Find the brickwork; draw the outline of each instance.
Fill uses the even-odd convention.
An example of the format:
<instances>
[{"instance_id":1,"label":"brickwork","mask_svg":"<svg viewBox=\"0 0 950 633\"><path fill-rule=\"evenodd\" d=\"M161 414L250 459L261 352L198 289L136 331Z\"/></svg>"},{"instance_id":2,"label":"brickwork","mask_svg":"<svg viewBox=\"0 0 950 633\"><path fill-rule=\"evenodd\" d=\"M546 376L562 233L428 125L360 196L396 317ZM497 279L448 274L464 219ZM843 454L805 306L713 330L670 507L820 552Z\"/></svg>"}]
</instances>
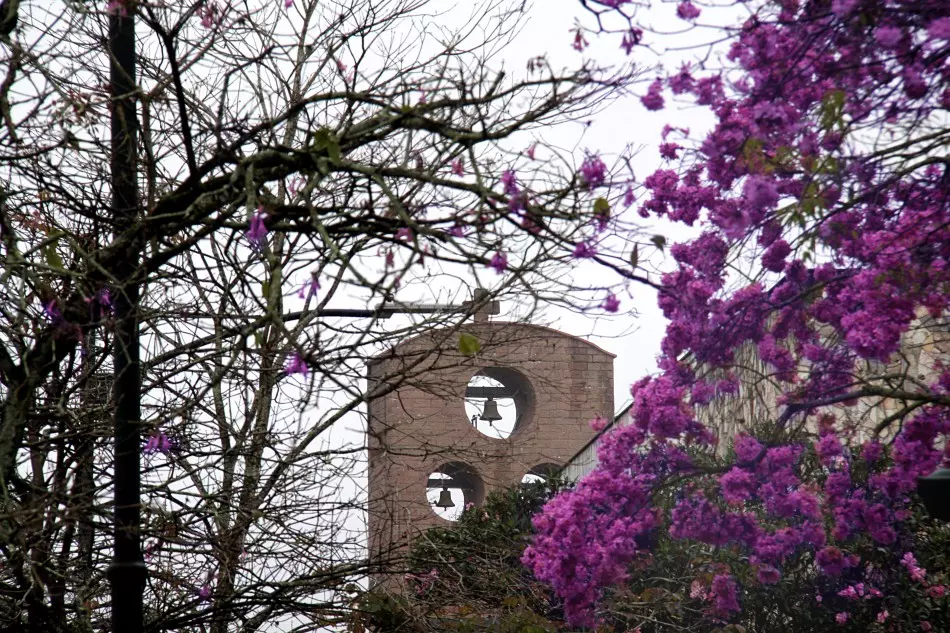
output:
<instances>
[{"instance_id":1,"label":"brickwork","mask_svg":"<svg viewBox=\"0 0 950 633\"><path fill-rule=\"evenodd\" d=\"M526 324L475 322L458 329L441 330L407 341L369 362L369 523L371 549L377 556L393 550L424 529L449 523L434 513L426 498L428 476L445 464L463 464L475 472L482 485L473 487L468 496L478 504L489 491L518 483L527 472L540 465L562 465L594 436L587 422L596 415L613 416L613 355L581 339L550 329ZM479 372L492 376L493 369L505 380L519 380L525 385L519 421L512 435L505 439L489 438L472 427L464 407L465 390L471 378ZM460 333L475 335L482 349L473 359L457 352Z\"/></svg>"}]
</instances>

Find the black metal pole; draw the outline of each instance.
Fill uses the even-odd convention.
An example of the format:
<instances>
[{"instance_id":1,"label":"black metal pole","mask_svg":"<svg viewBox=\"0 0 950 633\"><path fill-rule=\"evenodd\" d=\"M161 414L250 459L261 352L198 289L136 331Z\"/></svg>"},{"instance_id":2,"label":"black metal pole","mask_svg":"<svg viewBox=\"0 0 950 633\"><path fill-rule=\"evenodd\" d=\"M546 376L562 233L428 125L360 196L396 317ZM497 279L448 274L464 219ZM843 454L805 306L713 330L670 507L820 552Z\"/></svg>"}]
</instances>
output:
<instances>
[{"instance_id":1,"label":"black metal pole","mask_svg":"<svg viewBox=\"0 0 950 633\"><path fill-rule=\"evenodd\" d=\"M115 326L113 395L115 399L114 436L114 556L108 571L111 588L112 632L117 633L141 633L143 629L143 597L146 578L146 569L140 547L140 403L141 394L138 309L139 291L137 275L141 246L139 240L133 237L127 254L114 272L119 284L114 294ZM136 87L135 83L136 61L133 12L123 15L117 10L110 17L109 49L111 100L111 157L112 215L116 236L134 236L138 215Z\"/></svg>"}]
</instances>

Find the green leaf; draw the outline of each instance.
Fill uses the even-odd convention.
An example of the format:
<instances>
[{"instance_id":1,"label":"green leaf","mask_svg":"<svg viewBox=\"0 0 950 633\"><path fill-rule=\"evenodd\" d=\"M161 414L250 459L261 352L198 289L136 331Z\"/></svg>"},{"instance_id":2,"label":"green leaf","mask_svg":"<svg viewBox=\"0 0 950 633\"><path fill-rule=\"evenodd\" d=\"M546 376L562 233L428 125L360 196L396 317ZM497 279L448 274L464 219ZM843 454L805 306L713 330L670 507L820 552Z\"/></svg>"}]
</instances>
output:
<instances>
[{"instance_id":1,"label":"green leaf","mask_svg":"<svg viewBox=\"0 0 950 633\"><path fill-rule=\"evenodd\" d=\"M459 349L460 353L466 356L474 356L481 351L481 345L478 339L474 335L467 333L461 333L459 339Z\"/></svg>"},{"instance_id":2,"label":"green leaf","mask_svg":"<svg viewBox=\"0 0 950 633\"><path fill-rule=\"evenodd\" d=\"M330 161L337 164L341 159L341 151L338 139L328 128L322 128L314 132L312 146L315 151L320 151L325 150Z\"/></svg>"},{"instance_id":3,"label":"green leaf","mask_svg":"<svg viewBox=\"0 0 950 633\"><path fill-rule=\"evenodd\" d=\"M656 235L651 238L651 242L661 251L664 251L667 242L665 237L661 235Z\"/></svg>"},{"instance_id":4,"label":"green leaf","mask_svg":"<svg viewBox=\"0 0 950 633\"><path fill-rule=\"evenodd\" d=\"M594 207L594 212L596 215L609 216L611 208L609 203L604 197L600 197L595 200Z\"/></svg>"},{"instance_id":5,"label":"green leaf","mask_svg":"<svg viewBox=\"0 0 950 633\"><path fill-rule=\"evenodd\" d=\"M823 129L828 130L837 125L840 129L844 127L844 123L843 116L845 100L845 92L841 90L832 90L825 94L822 100L820 110L820 124Z\"/></svg>"},{"instance_id":6,"label":"green leaf","mask_svg":"<svg viewBox=\"0 0 950 633\"><path fill-rule=\"evenodd\" d=\"M635 244L632 252L630 256L630 262L633 270L637 269L639 259L638 248L638 244Z\"/></svg>"},{"instance_id":7,"label":"green leaf","mask_svg":"<svg viewBox=\"0 0 950 633\"><path fill-rule=\"evenodd\" d=\"M64 263L61 257L56 250L55 243L51 243L46 245L43 249L44 256L49 267L56 270L64 270Z\"/></svg>"}]
</instances>

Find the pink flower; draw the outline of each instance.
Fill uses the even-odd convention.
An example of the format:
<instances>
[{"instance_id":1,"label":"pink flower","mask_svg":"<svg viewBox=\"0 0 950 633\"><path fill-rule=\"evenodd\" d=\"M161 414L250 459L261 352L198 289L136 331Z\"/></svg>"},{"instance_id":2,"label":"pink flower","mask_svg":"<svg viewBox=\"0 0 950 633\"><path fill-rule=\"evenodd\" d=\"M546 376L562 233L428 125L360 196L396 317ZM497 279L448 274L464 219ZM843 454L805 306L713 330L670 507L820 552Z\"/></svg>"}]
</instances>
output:
<instances>
[{"instance_id":1,"label":"pink flower","mask_svg":"<svg viewBox=\"0 0 950 633\"><path fill-rule=\"evenodd\" d=\"M495 253L490 262L490 267L494 269L498 275L503 274L508 267L508 261L507 256L502 252L500 251Z\"/></svg>"},{"instance_id":2,"label":"pink flower","mask_svg":"<svg viewBox=\"0 0 950 633\"><path fill-rule=\"evenodd\" d=\"M927 621L921 621L920 626L921 631L925 633L929 633L932 629L932 625Z\"/></svg>"},{"instance_id":3,"label":"pink flower","mask_svg":"<svg viewBox=\"0 0 950 633\"><path fill-rule=\"evenodd\" d=\"M590 43L584 38L582 30L578 28L574 29L575 35L574 40L572 44L572 48L578 52L582 52Z\"/></svg>"},{"instance_id":4,"label":"pink flower","mask_svg":"<svg viewBox=\"0 0 950 633\"><path fill-rule=\"evenodd\" d=\"M923 584L926 579L926 570L918 566L917 561L913 554L910 552L906 552L901 559L901 563L906 569L913 580Z\"/></svg>"},{"instance_id":5,"label":"pink flower","mask_svg":"<svg viewBox=\"0 0 950 633\"><path fill-rule=\"evenodd\" d=\"M527 149L525 153L529 159L534 160L535 158L535 154L538 143L532 143Z\"/></svg>"},{"instance_id":6,"label":"pink flower","mask_svg":"<svg viewBox=\"0 0 950 633\"><path fill-rule=\"evenodd\" d=\"M206 583L199 589L198 594L200 600L205 601L209 599L212 592L210 586Z\"/></svg>"},{"instance_id":7,"label":"pink flower","mask_svg":"<svg viewBox=\"0 0 950 633\"><path fill-rule=\"evenodd\" d=\"M397 229L394 235L395 239L400 240L411 241L413 237L412 231L407 227L404 227Z\"/></svg>"},{"instance_id":8,"label":"pink flower","mask_svg":"<svg viewBox=\"0 0 950 633\"><path fill-rule=\"evenodd\" d=\"M935 599L942 598L946 593L946 586L942 585L934 585L928 589L928 596Z\"/></svg>"},{"instance_id":9,"label":"pink flower","mask_svg":"<svg viewBox=\"0 0 950 633\"><path fill-rule=\"evenodd\" d=\"M200 7L197 14L201 19L201 24L203 28L210 29L216 25L221 23L223 16L220 7L213 0L207 2Z\"/></svg>"},{"instance_id":10,"label":"pink flower","mask_svg":"<svg viewBox=\"0 0 950 633\"><path fill-rule=\"evenodd\" d=\"M849 612L839 612L835 617L836 622L840 625L844 625L848 621L849 617Z\"/></svg>"},{"instance_id":11,"label":"pink flower","mask_svg":"<svg viewBox=\"0 0 950 633\"><path fill-rule=\"evenodd\" d=\"M463 162L461 158L457 158L451 162L451 170L454 175L459 176L463 176L464 174Z\"/></svg>"},{"instance_id":12,"label":"pink flower","mask_svg":"<svg viewBox=\"0 0 950 633\"><path fill-rule=\"evenodd\" d=\"M608 423L608 420L602 416L598 415L589 421L589 426L594 432L599 432L605 429Z\"/></svg>"},{"instance_id":13,"label":"pink flower","mask_svg":"<svg viewBox=\"0 0 950 633\"><path fill-rule=\"evenodd\" d=\"M702 11L688 0L680 3L677 8L677 16L682 19L687 20L692 20L698 17Z\"/></svg>"},{"instance_id":14,"label":"pink flower","mask_svg":"<svg viewBox=\"0 0 950 633\"><path fill-rule=\"evenodd\" d=\"M284 375L291 375L298 374L304 377L308 376L309 368L307 362L299 353L294 352L289 358L284 370Z\"/></svg>"},{"instance_id":15,"label":"pink flower","mask_svg":"<svg viewBox=\"0 0 950 633\"><path fill-rule=\"evenodd\" d=\"M289 8L288 9L292 7L294 3L294 0L285 0L284 4L285 8Z\"/></svg>"},{"instance_id":16,"label":"pink flower","mask_svg":"<svg viewBox=\"0 0 950 633\"><path fill-rule=\"evenodd\" d=\"M887 619L889 615L889 612L885 609L882 610L882 611L877 614L876 618L877 622L882 623L884 623Z\"/></svg>"},{"instance_id":17,"label":"pink flower","mask_svg":"<svg viewBox=\"0 0 950 633\"><path fill-rule=\"evenodd\" d=\"M606 312L615 313L619 310L620 300L612 293L608 293L601 306Z\"/></svg>"},{"instance_id":18,"label":"pink flower","mask_svg":"<svg viewBox=\"0 0 950 633\"><path fill-rule=\"evenodd\" d=\"M698 580L694 580L691 584L689 596L693 599L704 599L708 596L705 588Z\"/></svg>"}]
</instances>

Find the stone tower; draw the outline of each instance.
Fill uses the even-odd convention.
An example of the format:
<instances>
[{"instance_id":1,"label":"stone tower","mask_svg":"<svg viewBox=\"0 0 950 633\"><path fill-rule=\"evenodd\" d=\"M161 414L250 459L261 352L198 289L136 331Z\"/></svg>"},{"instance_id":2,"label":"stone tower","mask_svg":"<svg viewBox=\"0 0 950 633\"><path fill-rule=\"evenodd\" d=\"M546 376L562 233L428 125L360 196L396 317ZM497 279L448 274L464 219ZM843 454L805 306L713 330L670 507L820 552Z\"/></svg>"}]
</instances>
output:
<instances>
[{"instance_id":1,"label":"stone tower","mask_svg":"<svg viewBox=\"0 0 950 633\"><path fill-rule=\"evenodd\" d=\"M369 407L369 542L372 554L384 565L388 554L397 552L407 541L429 527L451 524L439 515L433 502L442 490L450 490L456 506L481 503L489 491L519 483L527 473L543 475L559 468L594 436L588 422L597 415L613 419L613 355L584 340L549 328L517 323L487 322L476 317L476 322L434 331L406 341L368 362ZM482 419L489 398L502 407L505 417L511 434L507 437L491 436L496 427ZM469 345L476 339L481 350L473 355L460 352L462 335Z\"/></svg>"}]
</instances>

